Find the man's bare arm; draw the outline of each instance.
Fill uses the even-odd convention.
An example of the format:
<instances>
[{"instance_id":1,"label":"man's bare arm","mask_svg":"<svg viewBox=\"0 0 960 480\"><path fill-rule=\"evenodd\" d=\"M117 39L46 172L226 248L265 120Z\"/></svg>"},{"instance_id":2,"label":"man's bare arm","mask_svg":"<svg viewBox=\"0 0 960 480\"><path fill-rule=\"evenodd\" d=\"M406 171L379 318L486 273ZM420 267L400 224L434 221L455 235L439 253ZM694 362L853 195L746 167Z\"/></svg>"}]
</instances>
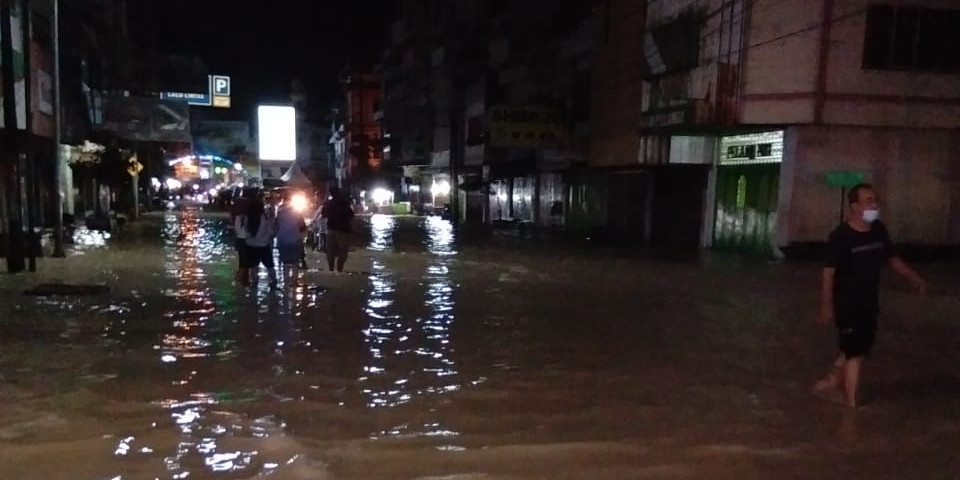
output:
<instances>
[{"instance_id":1,"label":"man's bare arm","mask_svg":"<svg viewBox=\"0 0 960 480\"><path fill-rule=\"evenodd\" d=\"M919 291L925 291L926 285L924 281L917 272L898 256L894 256L889 259L889 264L894 271L908 280L913 287Z\"/></svg>"}]
</instances>

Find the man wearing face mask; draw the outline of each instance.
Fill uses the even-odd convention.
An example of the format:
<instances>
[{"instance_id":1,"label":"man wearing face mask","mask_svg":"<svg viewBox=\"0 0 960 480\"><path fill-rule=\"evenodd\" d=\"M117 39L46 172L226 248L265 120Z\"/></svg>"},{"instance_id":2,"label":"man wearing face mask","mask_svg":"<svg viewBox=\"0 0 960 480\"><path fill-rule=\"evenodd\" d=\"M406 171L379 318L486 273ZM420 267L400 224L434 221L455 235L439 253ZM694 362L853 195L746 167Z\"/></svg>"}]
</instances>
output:
<instances>
[{"instance_id":1,"label":"man wearing face mask","mask_svg":"<svg viewBox=\"0 0 960 480\"><path fill-rule=\"evenodd\" d=\"M879 310L879 284L881 271L887 265L904 277L919 291L925 290L924 280L895 253L887 230L880 220L877 196L871 184L861 184L851 189L847 197L850 215L847 220L831 233L828 240L826 264L822 274L821 308L820 322L824 324L834 323L838 331L838 343L842 354L833 365L829 374L815 385L815 392L823 396L840 399L850 407L857 407L861 368L864 358L869 355L875 340Z\"/></svg>"}]
</instances>

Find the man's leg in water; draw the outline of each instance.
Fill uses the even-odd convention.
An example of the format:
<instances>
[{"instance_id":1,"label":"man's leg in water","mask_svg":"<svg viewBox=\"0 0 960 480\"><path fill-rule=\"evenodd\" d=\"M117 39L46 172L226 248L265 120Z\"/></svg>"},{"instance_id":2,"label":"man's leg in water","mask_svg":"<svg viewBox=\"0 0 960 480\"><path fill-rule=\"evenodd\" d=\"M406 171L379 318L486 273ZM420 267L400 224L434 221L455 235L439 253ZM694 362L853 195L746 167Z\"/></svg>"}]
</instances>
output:
<instances>
[{"instance_id":1,"label":"man's leg in water","mask_svg":"<svg viewBox=\"0 0 960 480\"><path fill-rule=\"evenodd\" d=\"M820 380L816 383L814 388L815 392L822 394L834 391L839 391L844 385L845 369L846 357L842 353L831 366L829 372Z\"/></svg>"},{"instance_id":2,"label":"man's leg in water","mask_svg":"<svg viewBox=\"0 0 960 480\"><path fill-rule=\"evenodd\" d=\"M284 282L286 287L295 287L298 283L299 279L299 275L300 269L298 264L292 264L285 267L288 271L286 273L287 277L286 277Z\"/></svg>"},{"instance_id":3,"label":"man's leg in water","mask_svg":"<svg viewBox=\"0 0 960 480\"><path fill-rule=\"evenodd\" d=\"M343 272L349 253L349 243L348 245L346 234L338 234L336 236L336 241L334 246L335 254L337 258L337 262L336 266L338 272Z\"/></svg>"},{"instance_id":4,"label":"man's leg in water","mask_svg":"<svg viewBox=\"0 0 960 480\"><path fill-rule=\"evenodd\" d=\"M845 361L844 370L844 389L846 404L850 407L858 407L858 394L860 383L860 376L864 357L860 357L850 358Z\"/></svg>"},{"instance_id":5,"label":"man's leg in water","mask_svg":"<svg viewBox=\"0 0 960 480\"><path fill-rule=\"evenodd\" d=\"M335 250L331 248L327 248L325 253L329 270L331 272L335 271L336 259L336 254Z\"/></svg>"}]
</instances>

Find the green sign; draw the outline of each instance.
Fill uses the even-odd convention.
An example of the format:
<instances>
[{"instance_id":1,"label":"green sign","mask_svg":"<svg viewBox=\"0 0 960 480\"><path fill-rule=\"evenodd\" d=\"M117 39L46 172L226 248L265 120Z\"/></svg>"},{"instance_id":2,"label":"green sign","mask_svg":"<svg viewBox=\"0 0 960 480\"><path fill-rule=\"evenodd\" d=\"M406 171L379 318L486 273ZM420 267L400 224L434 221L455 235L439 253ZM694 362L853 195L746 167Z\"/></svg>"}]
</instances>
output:
<instances>
[{"instance_id":1,"label":"green sign","mask_svg":"<svg viewBox=\"0 0 960 480\"><path fill-rule=\"evenodd\" d=\"M826 180L828 184L834 187L845 188L849 188L865 182L865 175L863 172L845 171L835 171L826 173Z\"/></svg>"}]
</instances>

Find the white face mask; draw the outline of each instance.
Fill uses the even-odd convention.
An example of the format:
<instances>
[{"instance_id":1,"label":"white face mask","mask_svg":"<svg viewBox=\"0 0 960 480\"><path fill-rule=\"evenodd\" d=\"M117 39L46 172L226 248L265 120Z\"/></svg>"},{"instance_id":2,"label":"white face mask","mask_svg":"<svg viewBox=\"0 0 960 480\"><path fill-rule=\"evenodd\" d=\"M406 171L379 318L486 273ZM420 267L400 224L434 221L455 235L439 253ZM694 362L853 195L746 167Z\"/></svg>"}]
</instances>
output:
<instances>
[{"instance_id":1,"label":"white face mask","mask_svg":"<svg viewBox=\"0 0 960 480\"><path fill-rule=\"evenodd\" d=\"M879 219L880 212L876 208L871 210L865 210L862 215L863 220L868 223L873 223Z\"/></svg>"}]
</instances>

